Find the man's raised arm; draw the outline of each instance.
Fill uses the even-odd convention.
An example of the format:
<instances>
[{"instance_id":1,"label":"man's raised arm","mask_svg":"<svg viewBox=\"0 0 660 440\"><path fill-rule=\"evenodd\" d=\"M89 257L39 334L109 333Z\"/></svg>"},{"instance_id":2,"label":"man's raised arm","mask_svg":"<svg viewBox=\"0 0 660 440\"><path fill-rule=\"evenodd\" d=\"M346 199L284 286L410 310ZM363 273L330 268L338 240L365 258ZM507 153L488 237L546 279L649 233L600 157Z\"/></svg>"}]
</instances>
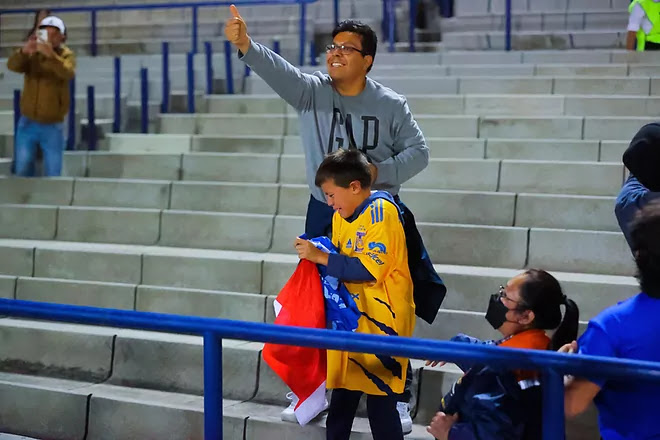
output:
<instances>
[{"instance_id":1,"label":"man's raised arm","mask_svg":"<svg viewBox=\"0 0 660 440\"><path fill-rule=\"evenodd\" d=\"M239 51L240 59L246 63L257 74L283 99L297 110L305 110L311 107L313 92L313 88L321 84L321 80L315 76L306 74L302 72L283 58L261 44L252 41L247 32L247 25L235 6L231 4L230 9L232 16L225 24L225 34L227 38Z\"/></svg>"}]
</instances>

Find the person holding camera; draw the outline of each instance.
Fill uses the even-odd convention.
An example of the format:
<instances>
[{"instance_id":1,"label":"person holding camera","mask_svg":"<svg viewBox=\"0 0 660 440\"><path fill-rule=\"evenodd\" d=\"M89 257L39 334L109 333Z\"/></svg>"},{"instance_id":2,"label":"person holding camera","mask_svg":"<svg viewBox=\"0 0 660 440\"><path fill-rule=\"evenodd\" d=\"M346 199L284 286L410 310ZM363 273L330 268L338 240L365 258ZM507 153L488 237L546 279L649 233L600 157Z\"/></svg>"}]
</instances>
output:
<instances>
[{"instance_id":1,"label":"person holding camera","mask_svg":"<svg viewBox=\"0 0 660 440\"><path fill-rule=\"evenodd\" d=\"M19 176L31 176L38 145L42 150L44 161L44 174L51 177L61 175L64 142L63 121L69 110L70 100L69 81L75 76L75 57L73 52L63 44L66 38L66 30L63 20L54 16L48 16L40 22L36 35L30 36L22 47L14 51L7 63L9 70L24 74L24 85L21 100L21 115L15 135L15 174Z\"/></svg>"}]
</instances>

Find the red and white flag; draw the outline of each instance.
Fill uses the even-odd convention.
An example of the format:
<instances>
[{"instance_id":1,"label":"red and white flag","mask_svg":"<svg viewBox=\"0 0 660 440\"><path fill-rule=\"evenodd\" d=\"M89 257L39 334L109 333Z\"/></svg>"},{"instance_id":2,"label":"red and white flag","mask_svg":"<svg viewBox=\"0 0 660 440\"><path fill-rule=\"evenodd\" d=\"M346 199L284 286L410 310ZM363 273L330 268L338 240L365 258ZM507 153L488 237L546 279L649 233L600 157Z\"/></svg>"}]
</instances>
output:
<instances>
[{"instance_id":1,"label":"red and white flag","mask_svg":"<svg viewBox=\"0 0 660 440\"><path fill-rule=\"evenodd\" d=\"M323 411L326 407L326 397L325 392L327 368L326 351L321 349L266 343L263 352L263 358L270 367L285 383L299 399L294 411L299 424L305 425ZM275 300L276 324L310 328L326 328L324 297L323 290L318 270L315 264L307 260L301 260L294 273L282 289Z\"/></svg>"}]
</instances>

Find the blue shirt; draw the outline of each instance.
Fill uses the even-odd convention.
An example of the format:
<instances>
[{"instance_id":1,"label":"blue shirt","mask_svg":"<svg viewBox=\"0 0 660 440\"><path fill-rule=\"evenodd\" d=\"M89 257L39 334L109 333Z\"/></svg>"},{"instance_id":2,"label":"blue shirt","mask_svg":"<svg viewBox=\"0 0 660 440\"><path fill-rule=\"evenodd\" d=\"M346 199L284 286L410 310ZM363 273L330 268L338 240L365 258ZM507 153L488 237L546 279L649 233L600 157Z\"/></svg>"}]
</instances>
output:
<instances>
[{"instance_id":1,"label":"blue shirt","mask_svg":"<svg viewBox=\"0 0 660 440\"><path fill-rule=\"evenodd\" d=\"M655 299L641 293L606 309L590 321L587 329L579 341L580 353L588 355L603 356L660 362L660 299ZM600 430L603 440L641 440L660 439L660 385L641 382L619 382L608 380L588 379L602 388L594 400L598 409Z\"/></svg>"}]
</instances>

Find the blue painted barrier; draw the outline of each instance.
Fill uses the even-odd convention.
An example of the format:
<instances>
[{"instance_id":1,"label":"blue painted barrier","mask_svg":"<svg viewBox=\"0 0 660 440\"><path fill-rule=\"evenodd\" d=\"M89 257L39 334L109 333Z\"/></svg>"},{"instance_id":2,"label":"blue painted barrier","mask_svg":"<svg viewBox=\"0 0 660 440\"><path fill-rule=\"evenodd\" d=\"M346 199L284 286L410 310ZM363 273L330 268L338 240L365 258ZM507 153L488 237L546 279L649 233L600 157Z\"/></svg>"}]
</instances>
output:
<instances>
[{"instance_id":1,"label":"blue painted barrier","mask_svg":"<svg viewBox=\"0 0 660 440\"><path fill-rule=\"evenodd\" d=\"M191 52L195 55L198 51L198 22L199 6L192 6L192 43Z\"/></svg>"},{"instance_id":2,"label":"blue painted barrier","mask_svg":"<svg viewBox=\"0 0 660 440\"><path fill-rule=\"evenodd\" d=\"M506 51L511 51L511 18L512 0L506 0L505 3L505 47Z\"/></svg>"},{"instance_id":3,"label":"blue painted barrier","mask_svg":"<svg viewBox=\"0 0 660 440\"><path fill-rule=\"evenodd\" d=\"M21 90L16 89L18 90L14 90L13 97L14 118L13 123L14 132L13 141L13 150L11 168L11 173L14 174L15 172L16 145L18 129L18 125L21 117L20 100L21 102Z\"/></svg>"},{"instance_id":4,"label":"blue painted barrier","mask_svg":"<svg viewBox=\"0 0 660 440\"><path fill-rule=\"evenodd\" d=\"M305 62L306 42L306 9L307 3L301 1L300 5L299 36L299 65L303 66Z\"/></svg>"},{"instance_id":5,"label":"blue painted barrier","mask_svg":"<svg viewBox=\"0 0 660 440\"><path fill-rule=\"evenodd\" d=\"M194 60L194 53L188 53L186 58L187 76L187 107L188 113L195 113L195 83Z\"/></svg>"},{"instance_id":6,"label":"blue painted barrier","mask_svg":"<svg viewBox=\"0 0 660 440\"><path fill-rule=\"evenodd\" d=\"M98 51L97 38L97 11L92 9L91 14L91 35L90 52L92 56L97 56Z\"/></svg>"},{"instance_id":7,"label":"blue painted barrier","mask_svg":"<svg viewBox=\"0 0 660 440\"><path fill-rule=\"evenodd\" d=\"M230 94L234 94L234 82L233 73L232 58L234 51L233 47L230 42L226 40L224 43L225 65L226 87L225 93Z\"/></svg>"},{"instance_id":8,"label":"blue painted barrier","mask_svg":"<svg viewBox=\"0 0 660 440\"><path fill-rule=\"evenodd\" d=\"M141 133L145 134L148 133L149 115L149 98L148 75L148 68L141 68L140 73L140 92L141 104L140 109L141 119L140 117L141 125Z\"/></svg>"},{"instance_id":9,"label":"blue painted barrier","mask_svg":"<svg viewBox=\"0 0 660 440\"><path fill-rule=\"evenodd\" d=\"M339 25L340 19L340 0L334 0L333 9L333 14L335 26Z\"/></svg>"},{"instance_id":10,"label":"blue painted barrier","mask_svg":"<svg viewBox=\"0 0 660 440\"><path fill-rule=\"evenodd\" d=\"M168 113L170 109L170 94L171 96L170 87L169 54L169 42L162 42L162 94L161 109L161 113Z\"/></svg>"},{"instance_id":11,"label":"blue painted barrier","mask_svg":"<svg viewBox=\"0 0 660 440\"><path fill-rule=\"evenodd\" d=\"M70 80L69 85L70 102L70 106L68 116L68 125L67 150L74 150L76 145L76 81L75 77Z\"/></svg>"},{"instance_id":12,"label":"blue painted barrier","mask_svg":"<svg viewBox=\"0 0 660 440\"><path fill-rule=\"evenodd\" d=\"M415 31L416 27L417 5L417 0L409 0L409 52L415 52L415 42L416 36Z\"/></svg>"},{"instance_id":13,"label":"blue painted barrier","mask_svg":"<svg viewBox=\"0 0 660 440\"><path fill-rule=\"evenodd\" d=\"M115 57L114 62L114 110L113 129L113 133L119 133L121 130L121 57Z\"/></svg>"},{"instance_id":14,"label":"blue painted barrier","mask_svg":"<svg viewBox=\"0 0 660 440\"><path fill-rule=\"evenodd\" d=\"M319 65L318 54L316 49L316 45L314 41L313 40L310 44L310 64L313 66L317 66Z\"/></svg>"},{"instance_id":15,"label":"blue painted barrier","mask_svg":"<svg viewBox=\"0 0 660 440\"><path fill-rule=\"evenodd\" d=\"M561 354L549 351L516 349L485 345L365 334L209 318L120 310L6 299L0 299L0 314L18 317L55 321L200 335L204 336L204 375L205 439L222 439L222 369L221 342L222 338L356 352L361 352L418 359L441 359L451 362L480 363L502 368L538 370L542 371L544 383L543 414L544 440L564 440L563 384L562 375L567 374L598 379L660 383L660 363L578 355Z\"/></svg>"},{"instance_id":16,"label":"blue painted barrier","mask_svg":"<svg viewBox=\"0 0 660 440\"><path fill-rule=\"evenodd\" d=\"M211 42L207 41L204 43L205 53L206 81L206 94L213 94L214 90L213 84L214 80L213 55L212 46Z\"/></svg>"},{"instance_id":17,"label":"blue painted barrier","mask_svg":"<svg viewBox=\"0 0 660 440\"><path fill-rule=\"evenodd\" d=\"M87 91L87 99L88 121L87 127L88 143L88 150L92 151L96 150L97 146L97 133L96 129L95 106L95 90L94 86L88 86Z\"/></svg>"}]
</instances>

